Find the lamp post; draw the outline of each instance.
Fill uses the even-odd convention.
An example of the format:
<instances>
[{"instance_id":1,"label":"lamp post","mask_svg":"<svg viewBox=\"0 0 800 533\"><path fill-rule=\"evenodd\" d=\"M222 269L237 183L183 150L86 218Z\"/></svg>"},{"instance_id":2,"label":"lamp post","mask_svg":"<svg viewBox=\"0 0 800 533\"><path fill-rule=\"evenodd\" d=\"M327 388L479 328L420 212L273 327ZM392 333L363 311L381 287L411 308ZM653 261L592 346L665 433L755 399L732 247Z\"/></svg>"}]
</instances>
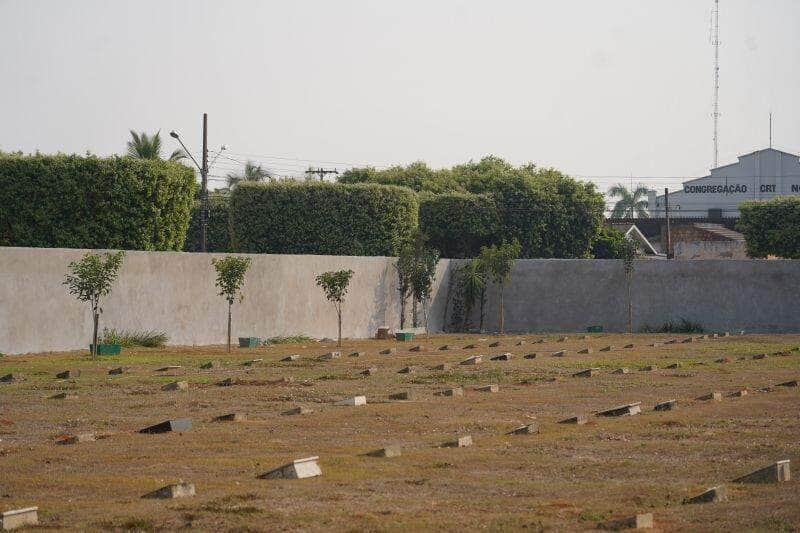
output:
<instances>
[{"instance_id":1,"label":"lamp post","mask_svg":"<svg viewBox=\"0 0 800 533\"><path fill-rule=\"evenodd\" d=\"M207 232L209 213L207 180L208 182L208 150L207 145L208 135L208 126L207 113L203 113L203 134L202 157L202 165L200 165L192 155L181 139L179 132L172 130L169 135L176 139L180 143L184 150L199 170L201 175L201 252L207 252Z\"/></svg>"}]
</instances>

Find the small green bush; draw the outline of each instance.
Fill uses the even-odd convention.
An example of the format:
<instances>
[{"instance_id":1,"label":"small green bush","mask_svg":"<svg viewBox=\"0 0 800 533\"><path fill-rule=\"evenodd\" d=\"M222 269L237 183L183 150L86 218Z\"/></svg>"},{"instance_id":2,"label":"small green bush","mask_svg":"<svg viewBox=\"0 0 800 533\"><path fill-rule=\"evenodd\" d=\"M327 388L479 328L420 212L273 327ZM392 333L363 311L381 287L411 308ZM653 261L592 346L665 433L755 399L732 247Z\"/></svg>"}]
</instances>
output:
<instances>
[{"instance_id":1,"label":"small green bush","mask_svg":"<svg viewBox=\"0 0 800 533\"><path fill-rule=\"evenodd\" d=\"M300 333L295 335L287 336L278 336L272 337L267 339L266 344L299 344L306 343L315 342L315 339L305 334Z\"/></svg>"},{"instance_id":2,"label":"small green bush","mask_svg":"<svg viewBox=\"0 0 800 533\"><path fill-rule=\"evenodd\" d=\"M684 333L688 334L697 333L703 333L705 328L699 323L690 321L686 319L682 318L680 322L668 321L664 323L659 327L654 327L647 325L641 327L640 331L644 333Z\"/></svg>"},{"instance_id":3,"label":"small green bush","mask_svg":"<svg viewBox=\"0 0 800 533\"><path fill-rule=\"evenodd\" d=\"M800 259L800 197L792 196L785 196L766 201L752 201L741 203L738 210L742 213L737 228L745 235L747 252L750 257L761 258L772 256L789 259Z\"/></svg>"},{"instance_id":4,"label":"small green bush","mask_svg":"<svg viewBox=\"0 0 800 533\"><path fill-rule=\"evenodd\" d=\"M156 348L165 346L168 341L167 333L155 331L136 331L109 329L104 328L102 337L100 342L104 344L119 344L124 347L147 347Z\"/></svg>"},{"instance_id":5,"label":"small green bush","mask_svg":"<svg viewBox=\"0 0 800 533\"><path fill-rule=\"evenodd\" d=\"M189 222L190 211L196 188L193 170L179 163L159 160L148 160L117 156L105 158L93 156L0 154L0 246L53 247L100 249L163 250L182 250Z\"/></svg>"},{"instance_id":6,"label":"small green bush","mask_svg":"<svg viewBox=\"0 0 800 533\"><path fill-rule=\"evenodd\" d=\"M232 248L234 252L249 253L392 256L398 244L412 235L417 226L418 216L418 204L415 192L401 187L366 184L352 185L317 182L279 182L270 184L242 183L231 194L231 210Z\"/></svg>"},{"instance_id":7,"label":"small green bush","mask_svg":"<svg viewBox=\"0 0 800 533\"><path fill-rule=\"evenodd\" d=\"M628 240L622 232L611 227L603 226L592 244L592 255L597 259L620 259L624 257L627 251L627 246Z\"/></svg>"}]
</instances>

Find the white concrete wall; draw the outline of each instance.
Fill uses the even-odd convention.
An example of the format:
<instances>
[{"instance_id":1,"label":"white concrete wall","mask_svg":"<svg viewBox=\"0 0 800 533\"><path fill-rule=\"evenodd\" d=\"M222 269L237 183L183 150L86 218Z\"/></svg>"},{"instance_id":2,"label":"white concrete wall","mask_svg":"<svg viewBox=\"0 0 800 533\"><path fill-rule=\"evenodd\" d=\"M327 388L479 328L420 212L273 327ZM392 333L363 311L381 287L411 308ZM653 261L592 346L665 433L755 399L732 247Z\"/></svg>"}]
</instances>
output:
<instances>
[{"instance_id":1,"label":"white concrete wall","mask_svg":"<svg viewBox=\"0 0 800 533\"><path fill-rule=\"evenodd\" d=\"M685 318L702 323L709 331L743 329L755 332L800 332L800 261L721 260L717 261L639 261L633 277L634 328ZM399 326L399 301L392 258L370 257L300 256L255 255L245 283L245 301L234 305L234 336L270 336L303 333L318 337L336 335L336 315L313 279L323 271L349 268L355 271L345 308L344 336L371 337L379 325ZM166 331L172 344L184 345L224 343L226 328L226 304L214 288L215 273L210 260L215 255L168 252L129 252L112 294L105 303L100 325L112 328ZM608 260L525 260L517 262L505 294L507 331L582 331L589 325L601 324L609 331L624 331L627 326L627 292L621 262ZM80 258L86 251L59 249L0 248L0 353L19 353L86 348L92 334L89 305L76 301L62 283L69 262ZM442 329L449 274L458 261L442 260L432 298L429 326L434 331ZM490 287L486 328L496 328L497 305L496 290Z\"/></svg>"}]
</instances>

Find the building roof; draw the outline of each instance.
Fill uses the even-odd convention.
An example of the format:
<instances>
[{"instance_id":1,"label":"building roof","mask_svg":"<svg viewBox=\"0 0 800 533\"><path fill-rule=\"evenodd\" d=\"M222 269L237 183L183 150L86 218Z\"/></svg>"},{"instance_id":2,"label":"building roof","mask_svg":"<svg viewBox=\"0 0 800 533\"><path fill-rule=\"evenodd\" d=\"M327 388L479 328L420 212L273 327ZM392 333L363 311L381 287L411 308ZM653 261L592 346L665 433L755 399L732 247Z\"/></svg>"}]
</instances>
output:
<instances>
[{"instance_id":1,"label":"building roof","mask_svg":"<svg viewBox=\"0 0 800 533\"><path fill-rule=\"evenodd\" d=\"M635 224L625 223L610 223L611 227L620 231L630 240L639 244L640 248L645 255L654 256L662 255L658 253L658 252L644 235Z\"/></svg>"}]
</instances>

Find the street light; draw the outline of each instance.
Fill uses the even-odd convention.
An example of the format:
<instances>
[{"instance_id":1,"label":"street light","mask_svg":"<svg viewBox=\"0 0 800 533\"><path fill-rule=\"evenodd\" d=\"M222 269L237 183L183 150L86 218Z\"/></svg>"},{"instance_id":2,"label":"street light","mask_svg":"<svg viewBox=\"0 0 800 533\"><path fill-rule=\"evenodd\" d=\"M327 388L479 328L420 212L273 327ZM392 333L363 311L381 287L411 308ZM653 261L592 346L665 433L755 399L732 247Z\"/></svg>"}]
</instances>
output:
<instances>
[{"instance_id":1,"label":"street light","mask_svg":"<svg viewBox=\"0 0 800 533\"><path fill-rule=\"evenodd\" d=\"M201 173L201 252L207 252L207 231L209 210L207 181L208 173L208 158L207 139L208 129L207 114L203 113L203 136L202 159L202 165L198 163L181 139L178 131L174 130L170 131L170 136L176 139L180 143L184 150L194 163Z\"/></svg>"}]
</instances>

